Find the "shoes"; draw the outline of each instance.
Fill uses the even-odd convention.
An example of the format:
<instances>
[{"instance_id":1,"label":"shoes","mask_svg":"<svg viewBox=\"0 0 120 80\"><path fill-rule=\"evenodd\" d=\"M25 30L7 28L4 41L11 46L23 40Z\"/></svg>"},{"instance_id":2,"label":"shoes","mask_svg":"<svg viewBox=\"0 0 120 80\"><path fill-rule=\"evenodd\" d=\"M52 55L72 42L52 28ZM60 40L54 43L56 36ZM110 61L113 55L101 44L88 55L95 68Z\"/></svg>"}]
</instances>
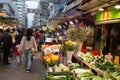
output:
<instances>
[{"instance_id":1,"label":"shoes","mask_svg":"<svg viewBox=\"0 0 120 80\"><path fill-rule=\"evenodd\" d=\"M30 69L27 69L27 72L30 72Z\"/></svg>"},{"instance_id":2,"label":"shoes","mask_svg":"<svg viewBox=\"0 0 120 80\"><path fill-rule=\"evenodd\" d=\"M7 63L8 65L12 63Z\"/></svg>"},{"instance_id":3,"label":"shoes","mask_svg":"<svg viewBox=\"0 0 120 80\"><path fill-rule=\"evenodd\" d=\"M22 64L21 60L18 64L17 62L17 66L21 66Z\"/></svg>"},{"instance_id":4,"label":"shoes","mask_svg":"<svg viewBox=\"0 0 120 80\"><path fill-rule=\"evenodd\" d=\"M5 65L10 65L12 63L2 63Z\"/></svg>"}]
</instances>

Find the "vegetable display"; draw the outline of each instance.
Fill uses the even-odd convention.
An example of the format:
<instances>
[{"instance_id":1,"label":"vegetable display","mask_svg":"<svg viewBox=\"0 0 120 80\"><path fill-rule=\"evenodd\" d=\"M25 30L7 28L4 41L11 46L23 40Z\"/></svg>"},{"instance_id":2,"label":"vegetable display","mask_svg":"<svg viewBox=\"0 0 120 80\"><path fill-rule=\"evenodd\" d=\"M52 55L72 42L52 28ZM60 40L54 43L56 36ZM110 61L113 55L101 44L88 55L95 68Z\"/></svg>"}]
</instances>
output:
<instances>
[{"instance_id":1,"label":"vegetable display","mask_svg":"<svg viewBox=\"0 0 120 80\"><path fill-rule=\"evenodd\" d=\"M70 66L70 70L76 69L81 67L80 64L76 63L72 63L68 66Z\"/></svg>"}]
</instances>

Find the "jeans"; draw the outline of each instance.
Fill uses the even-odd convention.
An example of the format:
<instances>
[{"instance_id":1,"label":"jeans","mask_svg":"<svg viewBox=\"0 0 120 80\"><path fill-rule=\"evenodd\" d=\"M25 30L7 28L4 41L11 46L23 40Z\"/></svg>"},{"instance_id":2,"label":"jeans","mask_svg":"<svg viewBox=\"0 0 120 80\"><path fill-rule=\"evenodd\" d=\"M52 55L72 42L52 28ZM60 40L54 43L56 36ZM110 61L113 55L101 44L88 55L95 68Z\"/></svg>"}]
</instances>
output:
<instances>
[{"instance_id":1,"label":"jeans","mask_svg":"<svg viewBox=\"0 0 120 80\"><path fill-rule=\"evenodd\" d=\"M32 63L31 59L32 57L32 53L30 53L30 50L26 50L24 51L25 59L25 67L26 65L28 70L29 69L31 68L31 63Z\"/></svg>"},{"instance_id":2,"label":"jeans","mask_svg":"<svg viewBox=\"0 0 120 80\"><path fill-rule=\"evenodd\" d=\"M17 64L18 63L22 62L21 61L21 55L16 55Z\"/></svg>"}]
</instances>

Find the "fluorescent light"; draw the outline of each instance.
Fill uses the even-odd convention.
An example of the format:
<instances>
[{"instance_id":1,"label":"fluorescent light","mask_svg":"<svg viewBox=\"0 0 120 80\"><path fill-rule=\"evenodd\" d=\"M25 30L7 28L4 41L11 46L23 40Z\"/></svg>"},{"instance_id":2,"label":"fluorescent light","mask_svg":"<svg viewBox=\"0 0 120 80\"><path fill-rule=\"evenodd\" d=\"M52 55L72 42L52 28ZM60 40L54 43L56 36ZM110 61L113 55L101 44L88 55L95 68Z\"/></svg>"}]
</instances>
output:
<instances>
[{"instance_id":1,"label":"fluorescent light","mask_svg":"<svg viewBox=\"0 0 120 80\"><path fill-rule=\"evenodd\" d=\"M104 9L103 8L99 8L99 11L104 11Z\"/></svg>"},{"instance_id":2,"label":"fluorescent light","mask_svg":"<svg viewBox=\"0 0 120 80\"><path fill-rule=\"evenodd\" d=\"M120 5L116 5L115 7L116 9L120 9Z\"/></svg>"},{"instance_id":3,"label":"fluorescent light","mask_svg":"<svg viewBox=\"0 0 120 80\"><path fill-rule=\"evenodd\" d=\"M62 28L60 24L58 27L61 28Z\"/></svg>"},{"instance_id":4,"label":"fluorescent light","mask_svg":"<svg viewBox=\"0 0 120 80\"><path fill-rule=\"evenodd\" d=\"M74 24L71 20L69 23L73 25Z\"/></svg>"},{"instance_id":5,"label":"fluorescent light","mask_svg":"<svg viewBox=\"0 0 120 80\"><path fill-rule=\"evenodd\" d=\"M63 29L67 28L64 26L66 25L61 26L63 27Z\"/></svg>"},{"instance_id":6,"label":"fluorescent light","mask_svg":"<svg viewBox=\"0 0 120 80\"><path fill-rule=\"evenodd\" d=\"M67 25L67 22L65 22L65 25Z\"/></svg>"},{"instance_id":7,"label":"fluorescent light","mask_svg":"<svg viewBox=\"0 0 120 80\"><path fill-rule=\"evenodd\" d=\"M76 20L75 18L75 22L78 22L77 18Z\"/></svg>"}]
</instances>

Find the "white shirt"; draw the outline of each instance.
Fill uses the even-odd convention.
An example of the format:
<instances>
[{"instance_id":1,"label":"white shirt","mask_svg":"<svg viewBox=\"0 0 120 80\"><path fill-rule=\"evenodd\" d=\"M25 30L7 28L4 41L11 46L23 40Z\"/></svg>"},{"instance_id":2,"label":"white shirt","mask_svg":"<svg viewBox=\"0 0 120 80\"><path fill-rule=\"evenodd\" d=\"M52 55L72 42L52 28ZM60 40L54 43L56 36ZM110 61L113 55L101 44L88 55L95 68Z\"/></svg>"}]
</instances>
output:
<instances>
[{"instance_id":1,"label":"white shirt","mask_svg":"<svg viewBox=\"0 0 120 80\"><path fill-rule=\"evenodd\" d=\"M19 51L27 50L33 47L34 47L37 52L36 42L34 37L32 36L30 40L31 41L27 41L26 37L24 36L21 41L20 46L18 50Z\"/></svg>"}]
</instances>

